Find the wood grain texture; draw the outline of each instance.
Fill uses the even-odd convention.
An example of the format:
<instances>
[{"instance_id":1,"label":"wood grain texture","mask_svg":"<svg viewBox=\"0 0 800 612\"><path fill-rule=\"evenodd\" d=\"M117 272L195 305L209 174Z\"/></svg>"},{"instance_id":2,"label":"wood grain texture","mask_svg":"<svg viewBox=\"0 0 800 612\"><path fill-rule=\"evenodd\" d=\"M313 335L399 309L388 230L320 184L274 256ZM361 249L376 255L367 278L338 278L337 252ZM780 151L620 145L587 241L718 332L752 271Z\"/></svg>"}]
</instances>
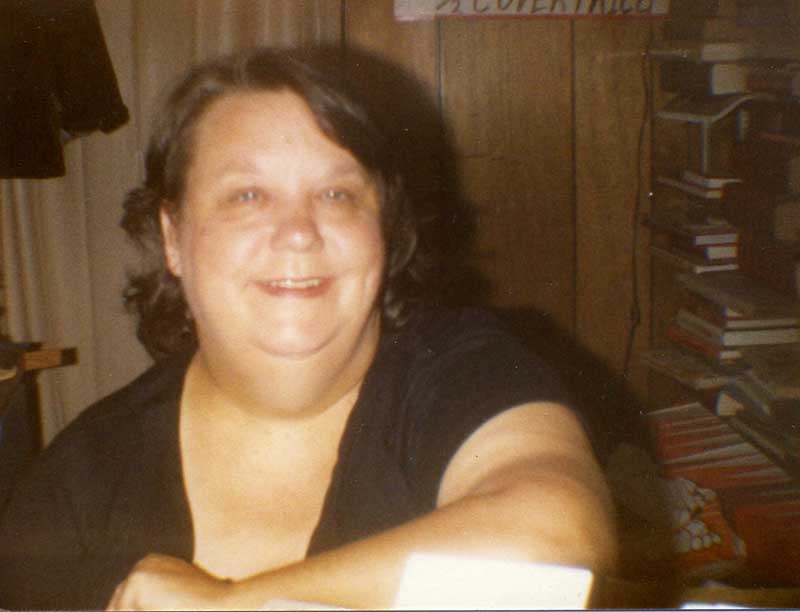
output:
<instances>
[{"instance_id":1,"label":"wood grain texture","mask_svg":"<svg viewBox=\"0 0 800 612\"><path fill-rule=\"evenodd\" d=\"M647 346L649 313L648 289L649 255L643 233L639 232L639 244L634 243L634 227L641 222L633 217L637 209L637 185L641 185L641 211L645 211L650 168L649 129L645 134L645 149L639 151L639 136L645 117L647 97L643 77L643 64L652 24L632 21L595 20L575 22L575 91L577 283L576 338L617 373L623 370L628 338L632 328L631 307L634 299L632 255L636 246L638 255L635 266L639 287L641 322L635 337L634 351ZM644 396L647 384L647 372L632 358L630 383Z\"/></svg>"},{"instance_id":2,"label":"wood grain texture","mask_svg":"<svg viewBox=\"0 0 800 612\"><path fill-rule=\"evenodd\" d=\"M394 62L416 76L428 88L430 95L436 95L438 76L438 25L437 21L417 22L397 22L394 18L394 0L346 0L344 17L345 29L345 40L348 48L362 48Z\"/></svg>"},{"instance_id":3,"label":"wood grain texture","mask_svg":"<svg viewBox=\"0 0 800 612\"><path fill-rule=\"evenodd\" d=\"M489 301L498 307L531 306L552 317L555 323L566 330L572 329L574 296L574 239L572 173L571 70L570 22L558 20L454 20L442 22L442 89L443 111L453 136L458 157L457 167L465 194L477 213L477 265L492 281Z\"/></svg>"},{"instance_id":4,"label":"wood grain texture","mask_svg":"<svg viewBox=\"0 0 800 612\"><path fill-rule=\"evenodd\" d=\"M239 0L201 0L196 3L196 53L200 58L260 45L281 47L319 43L338 45L341 37L342 0L297 0L289 1Z\"/></svg>"}]
</instances>

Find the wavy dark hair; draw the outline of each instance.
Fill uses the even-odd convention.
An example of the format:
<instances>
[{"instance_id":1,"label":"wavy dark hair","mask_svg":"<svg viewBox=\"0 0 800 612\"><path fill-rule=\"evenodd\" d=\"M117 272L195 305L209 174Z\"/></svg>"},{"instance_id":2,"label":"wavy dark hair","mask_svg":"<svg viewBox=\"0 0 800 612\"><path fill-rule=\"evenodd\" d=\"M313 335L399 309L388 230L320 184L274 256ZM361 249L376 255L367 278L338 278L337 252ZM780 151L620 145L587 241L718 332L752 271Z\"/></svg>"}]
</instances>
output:
<instances>
[{"instance_id":1,"label":"wavy dark hair","mask_svg":"<svg viewBox=\"0 0 800 612\"><path fill-rule=\"evenodd\" d=\"M258 49L214 60L191 69L172 91L160 112L145 156L145 177L142 185L130 191L125 200L122 227L143 252L147 262L143 271L130 275L124 294L125 305L138 317L137 337L154 359L197 346L196 330L178 278L170 273L164 257L159 215L162 208L179 220L188 170L192 161L195 129L205 110L216 100L235 92L289 90L301 97L308 105L322 131L333 141L349 151L363 166L375 181L381 198L381 222L387 257L381 296L381 309L384 325L396 328L404 323L414 305L424 298L422 288L430 264L419 239L417 215L404 187L399 160L391 139L376 121L366 102L349 83L340 54L322 49L291 50Z\"/></svg>"}]
</instances>

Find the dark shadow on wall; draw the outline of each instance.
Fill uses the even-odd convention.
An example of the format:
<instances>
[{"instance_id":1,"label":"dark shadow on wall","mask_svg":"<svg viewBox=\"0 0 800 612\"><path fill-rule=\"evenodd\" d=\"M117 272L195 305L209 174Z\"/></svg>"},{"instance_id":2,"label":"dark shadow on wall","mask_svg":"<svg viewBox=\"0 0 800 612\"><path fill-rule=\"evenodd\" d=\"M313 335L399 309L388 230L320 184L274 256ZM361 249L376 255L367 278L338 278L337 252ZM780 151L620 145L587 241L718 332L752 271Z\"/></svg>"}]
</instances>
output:
<instances>
[{"instance_id":1,"label":"dark shadow on wall","mask_svg":"<svg viewBox=\"0 0 800 612\"><path fill-rule=\"evenodd\" d=\"M430 263L431 290L434 297L452 305L485 303L489 294L490 282L471 262L471 250L474 240L476 218L474 205L462 194L457 175L457 157L447 124L441 115L438 103L427 85L405 69L359 48L348 48L345 55L350 77L359 91L382 120L399 157L407 189L420 222L420 242L425 251L436 254Z\"/></svg>"},{"instance_id":2,"label":"dark shadow on wall","mask_svg":"<svg viewBox=\"0 0 800 612\"><path fill-rule=\"evenodd\" d=\"M421 221L420 239L427 250L437 254L429 270L436 298L447 305L488 305L490 282L471 262L476 226L475 207L461 192L457 174L457 157L448 128L427 85L403 68L363 50L337 48L326 51L337 60L344 52L351 81L384 123L401 159L407 188ZM650 454L639 406L622 379L577 343L547 315L531 307L493 309L513 332L524 340L530 348L553 365L572 391L576 406L584 414L593 433L598 456L606 469L618 509L622 547L622 577L636 579L670 576L672 569L661 518L646 516L664 505L659 503L659 481ZM649 504L636 503L645 498Z\"/></svg>"},{"instance_id":3,"label":"dark shadow on wall","mask_svg":"<svg viewBox=\"0 0 800 612\"><path fill-rule=\"evenodd\" d=\"M562 329L547 315L531 307L494 309L498 315L533 351L542 356L556 369L571 391L575 405L583 416L594 437L595 449L603 467L615 502L620 546L620 562L619 573L622 578L637 582L658 581L652 590L644 592L656 598L670 598L677 587L675 559L670 548L671 529L668 503L665 496L664 482L660 477L652 454L643 416L643 410L624 380L574 340L569 333ZM647 601L636 604L651 606Z\"/></svg>"}]
</instances>

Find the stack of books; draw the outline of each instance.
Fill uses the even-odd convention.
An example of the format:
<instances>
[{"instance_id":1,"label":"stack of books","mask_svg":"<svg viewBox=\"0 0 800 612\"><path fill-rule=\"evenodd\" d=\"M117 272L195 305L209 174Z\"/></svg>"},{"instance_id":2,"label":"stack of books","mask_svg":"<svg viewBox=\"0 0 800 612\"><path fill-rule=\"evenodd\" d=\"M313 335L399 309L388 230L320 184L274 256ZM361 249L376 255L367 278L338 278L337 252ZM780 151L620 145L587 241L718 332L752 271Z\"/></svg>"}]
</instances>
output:
<instances>
[{"instance_id":1,"label":"stack of books","mask_svg":"<svg viewBox=\"0 0 800 612\"><path fill-rule=\"evenodd\" d=\"M741 560L743 567L729 566L736 571L743 569L745 575L792 585L800 584L800 537L800 488L797 484L796 464L798 453L798 440L772 426L764 436L761 423L756 428L748 425L750 419L739 413L734 416L721 416L700 403L691 402L648 413L647 418L661 475L671 480L688 481L708 498L710 490L719 503L697 510L697 517L706 523L708 532L722 535L717 544L704 551L706 563L712 557L716 562ZM729 530L739 545L725 548L724 544Z\"/></svg>"},{"instance_id":2,"label":"stack of books","mask_svg":"<svg viewBox=\"0 0 800 612\"><path fill-rule=\"evenodd\" d=\"M650 56L657 61L656 66L661 91L677 94L655 115L660 118L689 123L690 132L699 132L700 157L694 169L702 175L715 176L730 170L725 162L709 159L709 135L712 125L735 113L741 120L736 122L737 129L742 131L748 122L742 118L752 105L762 101L800 98L800 45L780 11L754 8L766 3L745 3L734 0L688 0L670 6L670 17L664 27L664 36L651 47Z\"/></svg>"},{"instance_id":3,"label":"stack of books","mask_svg":"<svg viewBox=\"0 0 800 612\"><path fill-rule=\"evenodd\" d=\"M720 416L699 402L691 402L654 411L647 414L648 425L652 438L652 444L662 476L669 478L684 478L693 482L698 486L711 489L717 492L744 487L790 483L792 479L790 473L756 442L733 424L729 418Z\"/></svg>"},{"instance_id":4,"label":"stack of books","mask_svg":"<svg viewBox=\"0 0 800 612\"><path fill-rule=\"evenodd\" d=\"M789 432L800 439L800 345L796 344L745 347L743 358L748 367L730 378L718 393L716 400L717 413L724 416L740 415L744 414L776 425L784 433Z\"/></svg>"},{"instance_id":5,"label":"stack of books","mask_svg":"<svg viewBox=\"0 0 800 612\"><path fill-rule=\"evenodd\" d=\"M800 304L795 300L773 290L738 272L721 272L707 275L681 274L677 278L685 293L682 305L668 329L667 336L676 344L717 363L723 363L741 360L746 348L800 343Z\"/></svg>"},{"instance_id":6,"label":"stack of books","mask_svg":"<svg viewBox=\"0 0 800 612\"><path fill-rule=\"evenodd\" d=\"M715 96L751 93L768 93L793 96L800 95L800 48L792 48L793 36L778 11L753 11L750 6L758 3L743 3L736 0L698 0L693 2L673 3L670 12L670 18L665 25L663 39L651 49L651 56L661 60L659 67L660 85L664 91L696 96ZM778 6L777 3L762 3Z\"/></svg>"},{"instance_id":7,"label":"stack of books","mask_svg":"<svg viewBox=\"0 0 800 612\"><path fill-rule=\"evenodd\" d=\"M665 205L654 210L647 220L651 230L651 250L653 255L674 264L681 270L696 274L711 272L738 270L738 254L739 230L722 217L709 214L704 200L710 198L721 199L726 185L738 181L733 178L710 179L686 170L681 180L661 178L662 182L668 181L682 193L684 200L676 206Z\"/></svg>"}]
</instances>

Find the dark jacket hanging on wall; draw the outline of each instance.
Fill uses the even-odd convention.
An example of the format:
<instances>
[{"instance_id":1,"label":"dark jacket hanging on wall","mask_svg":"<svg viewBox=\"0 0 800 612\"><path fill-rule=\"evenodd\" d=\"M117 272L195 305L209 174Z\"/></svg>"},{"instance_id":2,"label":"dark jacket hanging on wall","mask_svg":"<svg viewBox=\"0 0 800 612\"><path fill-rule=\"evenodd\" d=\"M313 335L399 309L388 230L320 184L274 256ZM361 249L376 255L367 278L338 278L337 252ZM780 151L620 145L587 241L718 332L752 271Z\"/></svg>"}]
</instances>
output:
<instances>
[{"instance_id":1,"label":"dark jacket hanging on wall","mask_svg":"<svg viewBox=\"0 0 800 612\"><path fill-rule=\"evenodd\" d=\"M122 101L93 0L1 0L0 5L0 177L39 178L62 176L65 172L62 143L65 139L97 130L110 132L128 121L128 111Z\"/></svg>"}]
</instances>

